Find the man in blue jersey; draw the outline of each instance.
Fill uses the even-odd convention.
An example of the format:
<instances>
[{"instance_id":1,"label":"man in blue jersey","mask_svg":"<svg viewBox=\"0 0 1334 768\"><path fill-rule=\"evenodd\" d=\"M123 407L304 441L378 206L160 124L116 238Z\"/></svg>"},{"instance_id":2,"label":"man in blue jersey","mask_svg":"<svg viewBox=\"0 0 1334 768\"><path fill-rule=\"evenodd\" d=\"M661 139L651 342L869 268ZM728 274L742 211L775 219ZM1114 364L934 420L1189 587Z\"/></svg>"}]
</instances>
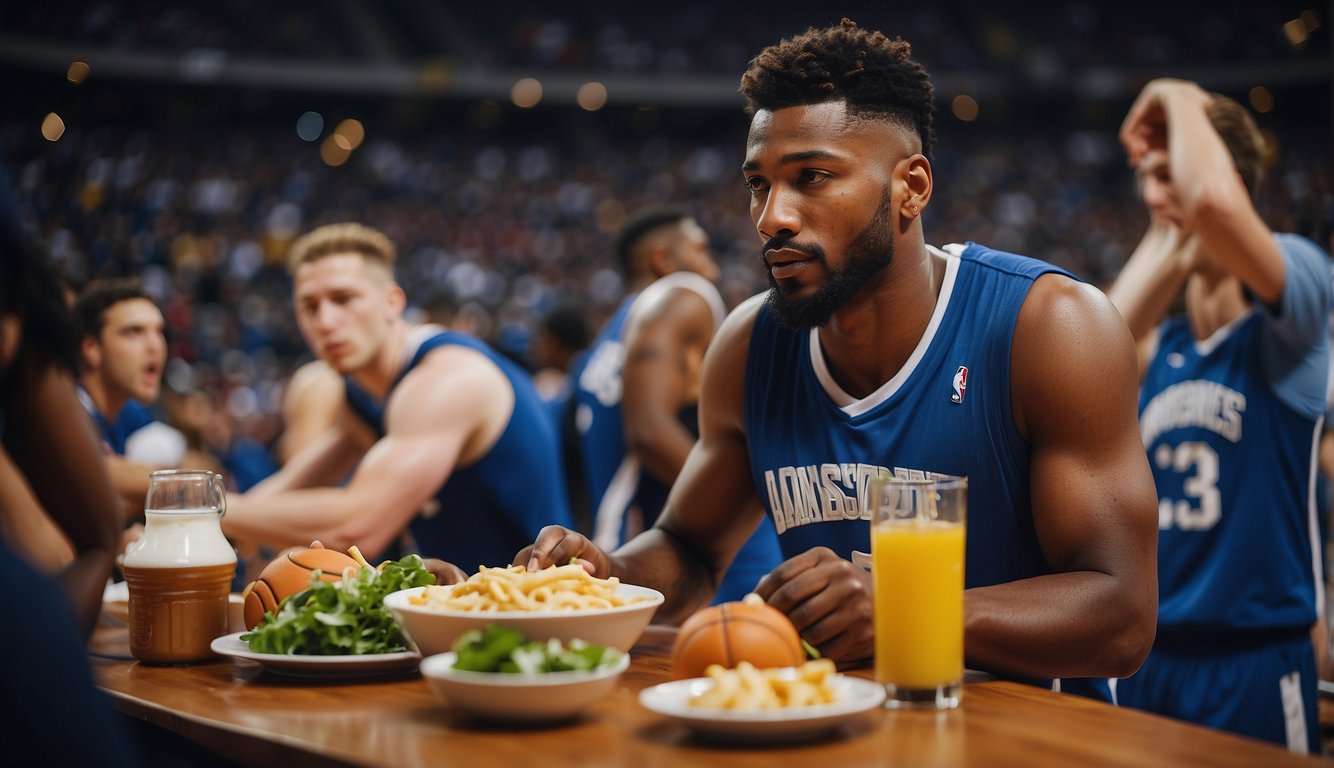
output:
<instances>
[{"instance_id":1,"label":"man in blue jersey","mask_svg":"<svg viewBox=\"0 0 1334 768\"><path fill-rule=\"evenodd\" d=\"M73 308L84 330L80 344L81 368L78 397L96 425L108 456L107 461L117 493L127 502L130 518L141 517L142 505L148 489L150 471L177 466L188 457L185 437L176 429L155 420L149 406L158 398L167 356L163 314L136 278L118 278L93 281L79 294ZM198 453L189 455L192 466L201 463ZM210 460L203 468L214 466Z\"/></svg>"},{"instance_id":2,"label":"man in blue jersey","mask_svg":"<svg viewBox=\"0 0 1334 768\"><path fill-rule=\"evenodd\" d=\"M407 527L419 552L475 571L479 565L504 566L514 551L548 523L570 524L557 440L527 373L477 339L432 325L410 326L404 319L405 295L392 276L396 249L383 233L358 223L324 225L295 241L289 255L298 326L315 353L345 378L346 398L336 424L248 494L231 496L223 532L238 540L277 547L303 545L315 539L336 550L355 545L372 557L381 552ZM334 487L355 466L345 486ZM452 568L451 579L464 575Z\"/></svg>"},{"instance_id":3,"label":"man in blue jersey","mask_svg":"<svg viewBox=\"0 0 1334 768\"><path fill-rule=\"evenodd\" d=\"M594 341L575 375L576 424L580 437L580 450L593 516L594 542L602 548L613 549L656 522L671 486L685 462L698 434L699 375L704 354L725 314L724 302L714 283L721 273L709 250L708 237L686 208L678 206L655 206L635 212L624 222L616 238L616 250L630 292ZM772 526L762 525L737 555L714 596L717 601L740 600L781 560Z\"/></svg>"},{"instance_id":4,"label":"man in blue jersey","mask_svg":"<svg viewBox=\"0 0 1334 768\"><path fill-rule=\"evenodd\" d=\"M656 527L608 555L576 533L550 527L517 559L535 566L582 557L595 573L659 588L669 596L658 620L680 620L705 601L740 545L767 515L778 530L785 560L760 583L758 593L790 617L804 638L844 666L866 662L874 651L870 576L849 559L870 542L865 485L878 472L967 475L971 483L966 562L965 653L968 666L1024 679L1130 675L1152 644L1156 599L1153 485L1136 427L1133 340L1104 295L1045 264L973 245L936 249L925 242L921 215L932 199L932 88L926 71L911 58L908 44L845 22L832 28L811 30L760 52L741 81L752 117L742 173L771 291L734 309L708 350L702 379L701 432Z\"/></svg>"},{"instance_id":5,"label":"man in blue jersey","mask_svg":"<svg viewBox=\"0 0 1334 768\"><path fill-rule=\"evenodd\" d=\"M1152 221L1145 237L1110 292L1137 339L1141 369L1140 430L1159 493L1159 613L1156 645L1140 672L1117 686L1121 703L1284 744L1294 751L1319 751L1316 660L1310 633L1322 609L1323 593L1313 491L1328 372L1328 320L1332 303L1327 258L1309 239L1271 232L1251 202L1262 177L1265 142L1250 115L1238 103L1186 81L1163 79L1148 83L1132 107L1120 131ZM1171 303L1184 290L1185 314L1167 316Z\"/></svg>"}]
</instances>

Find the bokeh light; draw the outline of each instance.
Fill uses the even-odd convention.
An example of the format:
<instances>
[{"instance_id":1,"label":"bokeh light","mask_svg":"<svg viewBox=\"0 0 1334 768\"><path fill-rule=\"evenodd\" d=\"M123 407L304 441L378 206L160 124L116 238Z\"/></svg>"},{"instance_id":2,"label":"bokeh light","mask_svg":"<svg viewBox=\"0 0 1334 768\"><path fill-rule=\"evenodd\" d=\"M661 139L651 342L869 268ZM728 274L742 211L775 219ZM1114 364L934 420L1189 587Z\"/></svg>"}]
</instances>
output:
<instances>
[{"instance_id":1,"label":"bokeh light","mask_svg":"<svg viewBox=\"0 0 1334 768\"><path fill-rule=\"evenodd\" d=\"M318 139L322 132L324 122L323 117L320 113L312 111L306 111L298 119L296 123L296 133L303 141L312 142Z\"/></svg>"},{"instance_id":2,"label":"bokeh light","mask_svg":"<svg viewBox=\"0 0 1334 768\"><path fill-rule=\"evenodd\" d=\"M1257 112L1262 114L1270 112L1274 107L1274 99L1272 93L1265 86L1256 86L1251 88L1248 94L1250 105Z\"/></svg>"},{"instance_id":3,"label":"bokeh light","mask_svg":"<svg viewBox=\"0 0 1334 768\"><path fill-rule=\"evenodd\" d=\"M602 108L607 103L607 89L601 82L589 82L582 85L577 92L576 99L580 107L587 111L596 111Z\"/></svg>"},{"instance_id":4,"label":"bokeh light","mask_svg":"<svg viewBox=\"0 0 1334 768\"><path fill-rule=\"evenodd\" d=\"M541 100L543 93L542 84L534 78L522 78L514 84L511 90L511 100L517 106L524 109L535 107Z\"/></svg>"},{"instance_id":5,"label":"bokeh light","mask_svg":"<svg viewBox=\"0 0 1334 768\"><path fill-rule=\"evenodd\" d=\"M351 154L351 150L346 144L346 139L336 135L330 135L321 144L320 154L323 161L331 167L337 167L346 163Z\"/></svg>"},{"instance_id":6,"label":"bokeh light","mask_svg":"<svg viewBox=\"0 0 1334 768\"><path fill-rule=\"evenodd\" d=\"M86 79L90 72L90 67L86 62L79 60L75 60L70 65L67 71L67 80L72 83L77 84L83 83Z\"/></svg>"},{"instance_id":7,"label":"bokeh light","mask_svg":"<svg viewBox=\"0 0 1334 768\"><path fill-rule=\"evenodd\" d=\"M43 120L41 126L41 132L44 138L52 142L58 141L63 135L65 131L65 125L62 119L56 113L52 112L47 114Z\"/></svg>"},{"instance_id":8,"label":"bokeh light","mask_svg":"<svg viewBox=\"0 0 1334 768\"><path fill-rule=\"evenodd\" d=\"M358 120L351 118L342 120L335 130L334 135L345 138L348 150L355 150L360 146L365 137L365 130L363 124Z\"/></svg>"},{"instance_id":9,"label":"bokeh light","mask_svg":"<svg viewBox=\"0 0 1334 768\"><path fill-rule=\"evenodd\" d=\"M964 94L960 94L953 99L951 103L951 109L956 118L965 122L970 122L976 120L979 114L980 110L978 102L971 96Z\"/></svg>"}]
</instances>

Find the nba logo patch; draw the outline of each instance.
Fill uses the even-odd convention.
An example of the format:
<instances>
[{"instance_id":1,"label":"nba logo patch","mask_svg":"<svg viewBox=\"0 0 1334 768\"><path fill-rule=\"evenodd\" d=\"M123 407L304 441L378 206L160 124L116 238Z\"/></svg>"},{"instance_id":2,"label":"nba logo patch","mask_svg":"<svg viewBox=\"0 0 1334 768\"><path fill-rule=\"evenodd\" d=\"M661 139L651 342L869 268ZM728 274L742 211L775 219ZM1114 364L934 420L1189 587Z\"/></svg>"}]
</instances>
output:
<instances>
[{"instance_id":1,"label":"nba logo patch","mask_svg":"<svg viewBox=\"0 0 1334 768\"><path fill-rule=\"evenodd\" d=\"M958 404L963 402L964 397L967 384L968 370L967 366L960 366L953 377L952 386L953 391L950 399L952 403Z\"/></svg>"}]
</instances>

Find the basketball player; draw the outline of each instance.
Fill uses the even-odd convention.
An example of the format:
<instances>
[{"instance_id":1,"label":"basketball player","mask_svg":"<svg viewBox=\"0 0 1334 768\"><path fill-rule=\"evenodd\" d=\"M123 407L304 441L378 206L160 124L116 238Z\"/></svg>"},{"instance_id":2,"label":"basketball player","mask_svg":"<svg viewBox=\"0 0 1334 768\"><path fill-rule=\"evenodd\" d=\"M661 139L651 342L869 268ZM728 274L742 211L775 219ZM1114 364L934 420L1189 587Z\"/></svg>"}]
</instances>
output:
<instances>
[{"instance_id":1,"label":"basketball player","mask_svg":"<svg viewBox=\"0 0 1334 768\"><path fill-rule=\"evenodd\" d=\"M1148 233L1110 292L1138 340L1141 366L1140 428L1159 493L1159 619L1156 645L1140 672L1117 686L1121 703L1284 744L1294 751L1318 751L1316 662L1310 632L1322 608L1323 594L1312 492L1328 371L1328 320L1332 302L1327 257L1306 238L1271 232L1251 203L1263 172L1264 139L1244 107L1185 80L1155 80L1143 89L1120 130L1152 221ZM1185 315L1165 317L1169 304L1184 288Z\"/></svg>"},{"instance_id":2,"label":"basketball player","mask_svg":"<svg viewBox=\"0 0 1334 768\"><path fill-rule=\"evenodd\" d=\"M240 541L279 547L302 545L316 539L339 551L354 544L369 555L380 553L405 528L410 528L420 552L474 570L480 565L506 565L515 549L547 523L570 521L555 435L526 373L477 339L430 325L412 327L402 317L406 297L392 276L395 248L382 232L354 223L324 225L294 242L288 259L294 278L294 302L300 331L317 355L345 378L346 398L337 424L248 494L231 497L223 531ZM355 465L355 471L344 487L333 487Z\"/></svg>"},{"instance_id":3,"label":"basketball player","mask_svg":"<svg viewBox=\"0 0 1334 768\"><path fill-rule=\"evenodd\" d=\"M114 485L130 512L130 518L142 518L142 507L152 470L178 466L187 458L187 440L177 429L155 421L149 406L159 397L167 353L163 314L136 278L119 278L94 281L81 292L73 307L84 332L80 342L81 371L78 397L100 433ZM188 456L191 466L212 468L216 463L195 451Z\"/></svg>"},{"instance_id":4,"label":"basketball player","mask_svg":"<svg viewBox=\"0 0 1334 768\"><path fill-rule=\"evenodd\" d=\"M966 475L971 483L966 562L965 651L968 666L1023 679L1128 675L1138 668L1152 642L1156 601L1153 482L1136 432L1134 346L1123 321L1101 293L1040 262L974 245L937 248L926 245L921 216L932 197L932 85L906 44L845 21L838 27L808 31L760 52L741 82L752 116L742 173L772 290L736 308L718 332L704 363L700 408L701 432L656 526L609 555L575 532L550 527L516 559L536 566L581 557L595 573L661 589L669 597L657 620L681 620L708 598L733 555L766 515L776 526L785 560L759 583L758 594L790 617L804 638L844 666L862 663L873 655L871 577L848 558L870 540L865 485L877 472Z\"/></svg>"},{"instance_id":5,"label":"basketball player","mask_svg":"<svg viewBox=\"0 0 1334 768\"><path fill-rule=\"evenodd\" d=\"M617 234L616 249L630 292L595 340L575 375L577 407L575 421L579 431L588 492L594 511L595 544L612 549L656 522L671 487L699 433L697 408L700 366L705 351L725 314L723 299L713 283L721 274L709 251L707 235L684 207L664 206L644 209L630 216ZM740 550L715 594L715 602L740 600L781 560L773 528L765 523Z\"/></svg>"}]
</instances>

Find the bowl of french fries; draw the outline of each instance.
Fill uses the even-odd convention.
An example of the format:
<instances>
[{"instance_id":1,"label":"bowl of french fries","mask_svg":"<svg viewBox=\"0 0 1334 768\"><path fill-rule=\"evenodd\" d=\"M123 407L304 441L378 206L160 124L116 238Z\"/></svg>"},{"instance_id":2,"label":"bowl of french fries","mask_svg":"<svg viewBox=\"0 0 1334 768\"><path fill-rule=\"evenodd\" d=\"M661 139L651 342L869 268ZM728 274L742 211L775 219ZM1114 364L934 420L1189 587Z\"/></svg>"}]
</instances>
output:
<instances>
[{"instance_id":1,"label":"bowl of french fries","mask_svg":"<svg viewBox=\"0 0 1334 768\"><path fill-rule=\"evenodd\" d=\"M463 633L493 625L513 629L534 640L579 640L626 652L634 645L663 601L663 595L655 590L590 576L580 564L551 567L530 573L522 566L485 568L458 584L407 589L385 596L384 605L392 612L405 635L423 656L448 652Z\"/></svg>"},{"instance_id":2,"label":"bowl of french fries","mask_svg":"<svg viewBox=\"0 0 1334 768\"><path fill-rule=\"evenodd\" d=\"M816 659L800 666L759 669L742 660L734 669L711 664L705 676L656 685L641 691L640 702L645 708L683 724L698 735L712 740L773 743L801 740L826 735L840 728L856 727L860 719L872 717L886 698L884 687L872 681L836 673L832 660Z\"/></svg>"}]
</instances>

